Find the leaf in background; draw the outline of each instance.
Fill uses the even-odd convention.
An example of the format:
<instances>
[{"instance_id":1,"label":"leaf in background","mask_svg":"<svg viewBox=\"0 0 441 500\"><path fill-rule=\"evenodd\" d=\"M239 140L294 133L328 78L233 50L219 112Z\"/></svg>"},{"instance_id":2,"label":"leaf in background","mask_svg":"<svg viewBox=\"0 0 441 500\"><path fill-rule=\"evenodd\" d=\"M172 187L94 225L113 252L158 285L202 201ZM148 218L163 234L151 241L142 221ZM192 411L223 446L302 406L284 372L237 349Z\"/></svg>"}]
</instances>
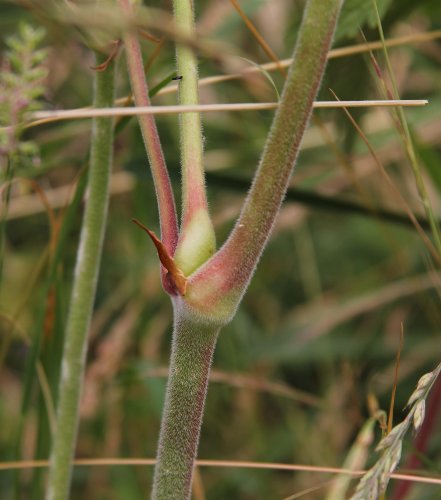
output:
<instances>
[{"instance_id":1,"label":"leaf in background","mask_svg":"<svg viewBox=\"0 0 441 500\"><path fill-rule=\"evenodd\" d=\"M414 135L414 146L418 155L423 163L433 182L436 186L439 192L441 193L441 156L440 152L436 150L428 144L423 144L417 140Z\"/></svg>"},{"instance_id":2,"label":"leaf in background","mask_svg":"<svg viewBox=\"0 0 441 500\"><path fill-rule=\"evenodd\" d=\"M280 99L280 94L274 81L272 77L267 70L265 70L262 66L255 62L251 60L244 57L239 57L243 60L257 68L266 78L268 80L275 92L277 100L278 102Z\"/></svg>"},{"instance_id":3,"label":"leaf in background","mask_svg":"<svg viewBox=\"0 0 441 500\"><path fill-rule=\"evenodd\" d=\"M240 33L240 28L243 22L232 6L231 7L231 12L227 12L231 15L224 16L217 24L214 32L211 33L222 37L226 40L232 41L237 34ZM241 0L240 4L241 8L248 17L252 17L258 10L262 6L266 4L265 0Z\"/></svg>"},{"instance_id":4,"label":"leaf in background","mask_svg":"<svg viewBox=\"0 0 441 500\"><path fill-rule=\"evenodd\" d=\"M371 2L364 0L346 0L343 7L339 23L335 37L337 41L341 38L348 37L355 37L359 32L360 28L366 24L371 28L375 28L376 24L375 14ZM386 14L392 2L391 0L377 0L377 6L381 18Z\"/></svg>"}]
</instances>

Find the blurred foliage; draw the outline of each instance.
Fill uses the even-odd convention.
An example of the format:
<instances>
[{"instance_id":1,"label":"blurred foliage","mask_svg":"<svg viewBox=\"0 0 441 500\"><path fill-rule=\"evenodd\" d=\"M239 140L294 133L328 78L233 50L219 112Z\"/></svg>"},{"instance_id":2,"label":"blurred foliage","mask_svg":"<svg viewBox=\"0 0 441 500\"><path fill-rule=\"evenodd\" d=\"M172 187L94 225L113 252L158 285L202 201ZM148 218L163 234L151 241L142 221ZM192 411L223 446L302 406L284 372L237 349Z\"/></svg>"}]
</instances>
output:
<instances>
[{"instance_id":1,"label":"blurred foliage","mask_svg":"<svg viewBox=\"0 0 441 500\"><path fill-rule=\"evenodd\" d=\"M364 216L311 201L286 201L267 249L238 314L220 336L200 444L200 458L342 466L359 430L372 414L372 400L388 412L401 327L404 337L396 399L395 422L402 419L401 411L419 376L433 368L440 358L440 286L427 250L414 228L383 221L376 213L382 209L405 212L364 144L341 110L320 110L306 133L292 186L358 204L366 208ZM12 184L4 225L3 272L0 291L1 374L0 425L1 461L47 458L51 432L51 408L55 402L63 336L81 219L90 130L89 121L54 122L24 130L22 140L39 144L40 164L19 163L15 175L38 183L53 208L56 226L48 225L49 213L28 181ZM77 453L78 457L154 457L162 406L170 341L171 307L161 288L155 252L150 242L130 221L134 216L157 232L158 220L154 191L136 119L122 121L117 130L110 214L92 329ZM22 22L46 31L44 60L36 46L31 52L48 71L45 94L47 108L76 108L91 105L93 62L80 27L63 24L51 1L1 3L2 65L7 61L6 36L23 33ZM220 246L232 225L246 190L240 182L252 178L272 117L272 111L208 114L203 116L210 202ZM429 107L405 110L435 213L441 219L440 161L441 155L441 73L440 40L406 44L388 50L402 98L429 98ZM220 48L216 58L202 54L200 72L203 77L228 72L232 61L240 68L269 61L230 3L207 0L196 3L200 33ZM209 467L198 469L206 499L281 499L330 479L316 474ZM408 162L390 111L373 108L353 113L395 185L414 214L425 216ZM152 469L145 466L76 467L72 499L141 499L149 492ZM241 2L246 13L281 59L290 56L304 2L262 0ZM379 82L368 53L332 59L319 98L330 99L329 86L344 100L380 98ZM383 0L378 2L387 39L441 28L439 1ZM250 77L201 87L202 103L274 101L274 88L262 71ZM338 47L362 43L360 29L370 42L379 38L370 1L347 0L336 41ZM0 471L0 498L42 498L45 474L41 469L20 472ZM160 135L179 200L179 149L177 116L158 117ZM151 89L174 73L174 44L167 39L146 72ZM421 455L426 473L440 475L441 441L439 418ZM439 486L414 484L405 498L439 499ZM119 62L118 97L129 93L123 50ZM176 103L175 93L152 97L156 105ZM158 46L143 38L146 62ZM403 464L415 448L409 438L403 452ZM325 498L326 486L304 497ZM169 2L149 2L143 4L169 10ZM280 91L284 77L272 72L274 83ZM379 66L386 72L381 52L374 52ZM441 404L440 400L431 401L434 419ZM196 500L205 498L200 489L193 494Z\"/></svg>"},{"instance_id":2,"label":"blurred foliage","mask_svg":"<svg viewBox=\"0 0 441 500\"><path fill-rule=\"evenodd\" d=\"M47 70L42 63L47 57L47 52L39 47L44 35L44 29L33 29L30 25L21 24L18 29L18 35L7 37L6 42L8 49L4 55L2 67L0 73L0 151L1 159L8 157L9 164L24 163L37 155L37 146L34 142L19 140L23 130L22 124L27 112L39 109L42 105L37 101L44 93L42 82L47 77ZM0 166L6 171L6 162L1 161ZM12 126L12 130L7 130L7 125Z\"/></svg>"}]
</instances>

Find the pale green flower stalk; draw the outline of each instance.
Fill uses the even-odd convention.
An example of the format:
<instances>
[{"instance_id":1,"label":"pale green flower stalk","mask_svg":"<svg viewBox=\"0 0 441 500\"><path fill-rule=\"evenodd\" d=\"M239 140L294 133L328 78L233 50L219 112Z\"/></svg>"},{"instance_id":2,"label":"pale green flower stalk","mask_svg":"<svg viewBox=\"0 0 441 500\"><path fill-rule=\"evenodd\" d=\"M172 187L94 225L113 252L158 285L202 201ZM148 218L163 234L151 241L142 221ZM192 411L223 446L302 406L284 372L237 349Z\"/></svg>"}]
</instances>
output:
<instances>
[{"instance_id":1,"label":"pale green flower stalk","mask_svg":"<svg viewBox=\"0 0 441 500\"><path fill-rule=\"evenodd\" d=\"M182 173L182 220L180 238L174 257L176 263L185 275L189 275L212 256L216 246L214 230L208 211L204 176L203 159L203 142L200 113L185 113L180 115L180 138ZM176 51L177 73L179 77L179 101L181 105L199 105L198 92L198 71L196 55L190 47L182 44L177 44ZM194 36L195 31L193 7L193 0L173 0L176 27L186 36Z\"/></svg>"},{"instance_id":2,"label":"pale green flower stalk","mask_svg":"<svg viewBox=\"0 0 441 500\"><path fill-rule=\"evenodd\" d=\"M159 441L152 496L156 500L182 500L190 498L193 470L196 457L212 358L219 331L232 319L252 276L268 239L286 191L323 74L341 6L343 0L308 0L299 33L293 60L256 175L237 222L228 240L212 257L214 238L207 208L202 165L202 148L199 117L195 114L190 115L187 122L181 117L181 133L183 184L183 216L176 251L148 231L156 246L162 264L164 289L170 294L174 310L174 326L170 370ZM184 105L197 103L197 71L195 57L189 47L178 46L177 50L178 76L182 76L179 101ZM145 84L139 45L133 33L127 33L124 38L129 71L136 104L141 105L141 89ZM176 31L194 37L192 0L174 0ZM174 203L172 194L166 199L158 197L159 213L169 212ZM129 0L119 0L126 14L130 14L131 6ZM143 134L148 151L155 147ZM158 170L152 167L156 186Z\"/></svg>"},{"instance_id":3,"label":"pale green flower stalk","mask_svg":"<svg viewBox=\"0 0 441 500\"><path fill-rule=\"evenodd\" d=\"M112 164L113 134L113 120L109 118L94 118L92 127L91 150L88 186L88 196L82 226L66 333L59 390L56 430L50 460L49 475L46 496L46 500L63 500L68 498L71 479L71 475L78 424L78 413L84 375L87 347L87 337L94 301L100 265L107 216L109 185ZM113 105L114 97L114 62L110 61L105 71L95 73L94 107L109 107ZM98 57L97 65L102 62L102 58Z\"/></svg>"}]
</instances>

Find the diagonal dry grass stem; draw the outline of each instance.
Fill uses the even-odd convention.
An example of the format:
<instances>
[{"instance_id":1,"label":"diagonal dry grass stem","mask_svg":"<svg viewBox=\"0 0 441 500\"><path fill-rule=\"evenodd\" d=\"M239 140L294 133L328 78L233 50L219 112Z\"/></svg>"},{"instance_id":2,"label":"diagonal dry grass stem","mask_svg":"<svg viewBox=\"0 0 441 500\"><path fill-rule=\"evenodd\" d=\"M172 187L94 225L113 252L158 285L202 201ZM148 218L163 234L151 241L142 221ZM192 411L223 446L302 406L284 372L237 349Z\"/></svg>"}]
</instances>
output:
<instances>
[{"instance_id":1,"label":"diagonal dry grass stem","mask_svg":"<svg viewBox=\"0 0 441 500\"><path fill-rule=\"evenodd\" d=\"M361 128L348 110L348 106L343 106L342 109L357 132L365 144L376 163L381 174L387 183L391 190L391 191L402 206L404 210L413 224L421 239L432 256L435 261L439 264L441 264L440 256L429 237L426 234L419 223L406 200L397 187L387 172L371 144ZM338 98L336 94L331 89L331 92L338 101Z\"/></svg>"}]
</instances>

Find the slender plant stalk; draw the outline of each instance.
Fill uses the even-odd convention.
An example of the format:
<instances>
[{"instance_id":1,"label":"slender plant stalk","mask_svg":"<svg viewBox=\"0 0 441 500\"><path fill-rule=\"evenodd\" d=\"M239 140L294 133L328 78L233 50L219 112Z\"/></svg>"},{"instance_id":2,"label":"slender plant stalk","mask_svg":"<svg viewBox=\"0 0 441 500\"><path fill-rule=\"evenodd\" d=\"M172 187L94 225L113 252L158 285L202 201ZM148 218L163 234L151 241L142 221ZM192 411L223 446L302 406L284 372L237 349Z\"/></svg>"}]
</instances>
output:
<instances>
[{"instance_id":1,"label":"slender plant stalk","mask_svg":"<svg viewBox=\"0 0 441 500\"><path fill-rule=\"evenodd\" d=\"M174 327L170 369L162 420L154 478L152 500L183 500L189 498L194 466L198 445L213 353L220 328L219 324L205 322L189 313L184 301L180 296L173 299L174 311Z\"/></svg>"},{"instance_id":2,"label":"slender plant stalk","mask_svg":"<svg viewBox=\"0 0 441 500\"><path fill-rule=\"evenodd\" d=\"M154 117L150 115L142 115L138 118L152 173L158 205L162 241L169 254L173 254L177 245L178 232L176 212L173 192ZM136 106L150 106L149 92L145 76L141 50L136 34L131 31L126 31L123 38L132 90L133 95ZM128 14L132 13L131 0L119 0L120 7ZM168 286L163 272L163 285L168 292L172 291Z\"/></svg>"},{"instance_id":3,"label":"slender plant stalk","mask_svg":"<svg viewBox=\"0 0 441 500\"><path fill-rule=\"evenodd\" d=\"M88 187L89 193L83 220L66 333L59 390L56 429L51 455L46 500L63 500L68 498L71 479L71 474L78 424L78 411L84 375L84 370L87 347L87 336L94 302L107 217L109 184L112 162L113 120L108 118L96 118L93 122L91 145L91 154ZM114 62L111 61L104 72L95 72L94 106L112 106L114 98ZM103 61L98 56L98 64Z\"/></svg>"},{"instance_id":4,"label":"slender plant stalk","mask_svg":"<svg viewBox=\"0 0 441 500\"><path fill-rule=\"evenodd\" d=\"M203 161L203 145L201 119L199 112L181 114L179 118L180 128L181 163L182 177L182 221L179 242L174 259L185 275L189 275L210 257L215 252L215 236L208 210L205 185ZM198 88L198 71L197 58L192 48L184 44L177 44L176 51L177 73L179 79L179 105L199 105ZM193 0L173 0L176 29L190 37L195 37L195 28L193 6Z\"/></svg>"},{"instance_id":5,"label":"slender plant stalk","mask_svg":"<svg viewBox=\"0 0 441 500\"><path fill-rule=\"evenodd\" d=\"M342 0L309 0L304 15L294 56L280 104L273 123L260 165L238 221L224 247L189 278L185 296L176 295L173 299L174 313L174 329L170 371L160 436L152 497L154 500L189 499L193 470L197 451L204 404L212 357L218 333L221 327L230 321L244 293L268 238L287 188L303 134L309 119L325 66Z\"/></svg>"}]
</instances>

